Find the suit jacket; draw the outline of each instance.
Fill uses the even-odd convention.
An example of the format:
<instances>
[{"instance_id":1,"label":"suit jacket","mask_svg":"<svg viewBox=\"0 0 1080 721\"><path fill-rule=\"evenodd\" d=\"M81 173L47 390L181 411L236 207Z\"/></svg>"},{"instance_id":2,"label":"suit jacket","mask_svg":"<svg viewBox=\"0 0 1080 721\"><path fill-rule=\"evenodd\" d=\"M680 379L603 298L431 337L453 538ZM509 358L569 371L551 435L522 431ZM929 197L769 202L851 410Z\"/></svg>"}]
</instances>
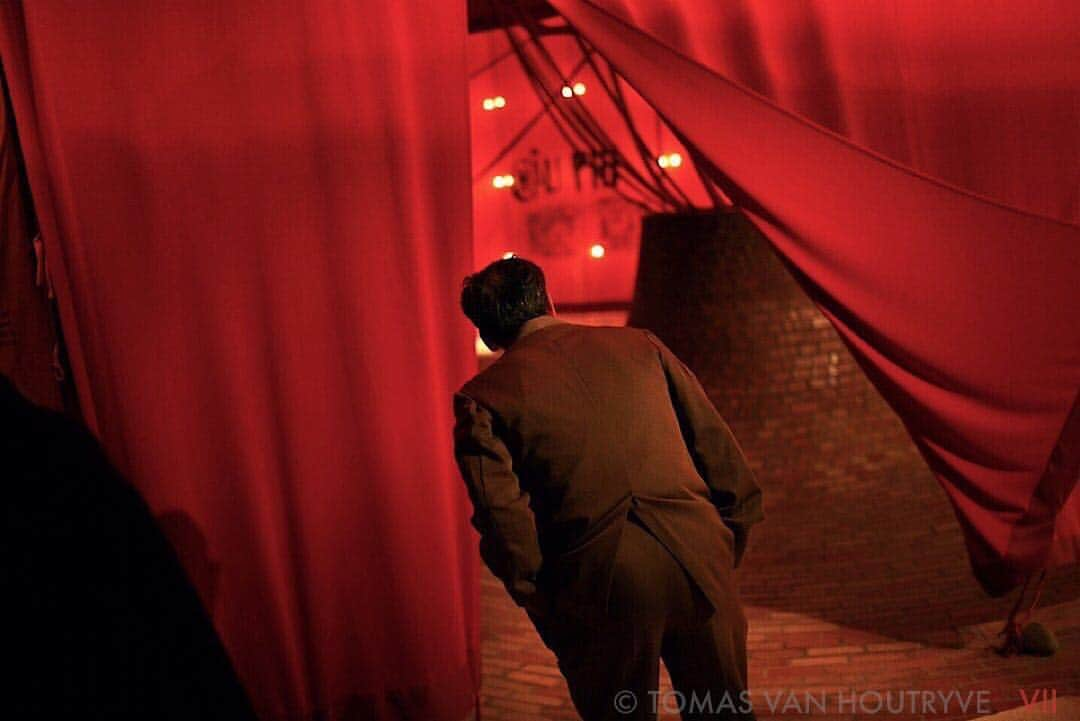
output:
<instances>
[{"instance_id":1,"label":"suit jacket","mask_svg":"<svg viewBox=\"0 0 1080 721\"><path fill-rule=\"evenodd\" d=\"M763 519L760 490L734 437L691 371L650 331L628 327L592 327L557 321L521 336L495 363L463 385L455 395L455 456L474 505L473 524L481 534L481 557L518 603L538 617L551 612L587 617L606 611L614 555L630 509L671 552L716 609L730 604L734 569L741 559L751 525Z\"/></svg>"}]
</instances>

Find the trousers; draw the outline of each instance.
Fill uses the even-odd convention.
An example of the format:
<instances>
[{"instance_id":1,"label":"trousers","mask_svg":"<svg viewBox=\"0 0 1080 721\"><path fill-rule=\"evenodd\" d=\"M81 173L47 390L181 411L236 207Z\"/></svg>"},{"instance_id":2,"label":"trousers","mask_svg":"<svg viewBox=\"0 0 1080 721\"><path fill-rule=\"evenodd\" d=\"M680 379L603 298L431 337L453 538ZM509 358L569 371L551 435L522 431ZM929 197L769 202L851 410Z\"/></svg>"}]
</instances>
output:
<instances>
[{"instance_id":1,"label":"trousers","mask_svg":"<svg viewBox=\"0 0 1080 721\"><path fill-rule=\"evenodd\" d=\"M733 585L729 605L714 610L677 560L631 512L616 553L607 613L586 623L566 615L533 620L544 643L554 652L575 706L584 721L652 721L660 713L679 712L684 721L736 719L746 721L754 718L747 689L746 635L748 627ZM659 694L659 666L661 659L668 671L675 694Z\"/></svg>"}]
</instances>

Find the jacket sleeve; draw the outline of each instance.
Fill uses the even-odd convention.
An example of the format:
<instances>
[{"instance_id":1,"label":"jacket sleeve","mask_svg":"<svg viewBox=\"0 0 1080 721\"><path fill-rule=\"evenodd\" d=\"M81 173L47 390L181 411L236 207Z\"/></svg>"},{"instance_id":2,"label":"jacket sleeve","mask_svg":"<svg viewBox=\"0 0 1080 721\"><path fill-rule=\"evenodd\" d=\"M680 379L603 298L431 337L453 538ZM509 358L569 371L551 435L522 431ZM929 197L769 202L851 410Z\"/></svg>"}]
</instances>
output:
<instances>
[{"instance_id":1,"label":"jacket sleeve","mask_svg":"<svg viewBox=\"0 0 1080 721\"><path fill-rule=\"evenodd\" d=\"M764 518L761 500L761 491L732 432L712 403L696 377L658 337L646 330L646 335L658 351L668 383L671 399L677 414L685 442L696 467L710 489L713 503L735 537L735 566L739 565L746 548L750 528Z\"/></svg>"},{"instance_id":2,"label":"jacket sleeve","mask_svg":"<svg viewBox=\"0 0 1080 721\"><path fill-rule=\"evenodd\" d=\"M454 434L454 450L457 463L467 487L474 509L471 522L481 535L480 548L481 557L492 573L502 581L517 604L538 612L541 595L537 591L536 580L542 560L534 516L529 505L529 495L523 491L513 469L511 456L503 440L496 434L494 417L490 410L466 395L457 392L454 396L455 425Z\"/></svg>"}]
</instances>

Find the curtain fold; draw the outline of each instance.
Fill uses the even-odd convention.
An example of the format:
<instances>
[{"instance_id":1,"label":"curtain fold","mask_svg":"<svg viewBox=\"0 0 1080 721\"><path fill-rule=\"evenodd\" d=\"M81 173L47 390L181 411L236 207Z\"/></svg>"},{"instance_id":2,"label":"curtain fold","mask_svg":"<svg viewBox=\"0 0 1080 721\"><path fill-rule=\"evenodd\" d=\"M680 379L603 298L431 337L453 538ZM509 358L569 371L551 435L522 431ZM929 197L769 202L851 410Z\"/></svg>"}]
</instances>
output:
<instances>
[{"instance_id":1,"label":"curtain fold","mask_svg":"<svg viewBox=\"0 0 1080 721\"><path fill-rule=\"evenodd\" d=\"M184 530L170 536L263 719L424 719L458 721L474 709L478 688L478 567L464 490L451 459L451 392L475 370L471 331L455 305L461 278L472 268L464 3L386 2L278 2L78 3L48 0L0 5L0 47L82 406L111 457L133 481L163 525Z\"/></svg>"},{"instance_id":2,"label":"curtain fold","mask_svg":"<svg viewBox=\"0 0 1080 721\"><path fill-rule=\"evenodd\" d=\"M662 42L730 80L760 94L780 106L869 149L933 177L1017 207L1073 223L1080 223L1080 61L1076 38L1080 36L1080 16L1070 0L1026 0L1021 6L1014 0L952 0L930 3L903 0L729 0L613 0L599 4Z\"/></svg>"},{"instance_id":3,"label":"curtain fold","mask_svg":"<svg viewBox=\"0 0 1080 721\"><path fill-rule=\"evenodd\" d=\"M702 65L685 45L673 48L618 14L619 3L584 0L551 0L553 4L701 156L706 170L772 242L789 268L839 332L865 371L902 420L950 499L962 526L975 575L989 594L1005 593L1036 569L1080 561L1080 494L1075 492L1080 464L1080 324L1075 321L1080 302L1080 227L977 195L913 170L808 121Z\"/></svg>"},{"instance_id":4,"label":"curtain fold","mask_svg":"<svg viewBox=\"0 0 1080 721\"><path fill-rule=\"evenodd\" d=\"M36 225L5 83L0 79L0 374L9 377L20 392L37 404L58 410L64 408L56 365L56 340L45 275L35 251Z\"/></svg>"}]
</instances>

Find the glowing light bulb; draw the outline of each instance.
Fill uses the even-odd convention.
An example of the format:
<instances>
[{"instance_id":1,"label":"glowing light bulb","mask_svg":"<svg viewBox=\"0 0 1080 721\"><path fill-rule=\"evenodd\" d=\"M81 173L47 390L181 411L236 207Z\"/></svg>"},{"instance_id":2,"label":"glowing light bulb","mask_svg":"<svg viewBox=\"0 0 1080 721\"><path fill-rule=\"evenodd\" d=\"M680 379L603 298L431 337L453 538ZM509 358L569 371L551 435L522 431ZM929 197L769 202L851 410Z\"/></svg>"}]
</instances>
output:
<instances>
[{"instance_id":1,"label":"glowing light bulb","mask_svg":"<svg viewBox=\"0 0 1080 721\"><path fill-rule=\"evenodd\" d=\"M494 100L491 98L485 98L482 102L482 106L485 111L492 111L495 107Z\"/></svg>"},{"instance_id":2,"label":"glowing light bulb","mask_svg":"<svg viewBox=\"0 0 1080 721\"><path fill-rule=\"evenodd\" d=\"M512 187L514 184L514 176L508 174L506 175L497 175L492 178L492 183L493 187L500 189Z\"/></svg>"},{"instance_id":3,"label":"glowing light bulb","mask_svg":"<svg viewBox=\"0 0 1080 721\"><path fill-rule=\"evenodd\" d=\"M591 257L597 259L605 257L606 250L604 246L600 244L595 244L590 247L589 252Z\"/></svg>"},{"instance_id":4,"label":"glowing light bulb","mask_svg":"<svg viewBox=\"0 0 1080 721\"><path fill-rule=\"evenodd\" d=\"M506 100L504 96L498 95L500 96L496 96L492 99L493 103L493 106L500 109L506 107Z\"/></svg>"},{"instance_id":5,"label":"glowing light bulb","mask_svg":"<svg viewBox=\"0 0 1080 721\"><path fill-rule=\"evenodd\" d=\"M669 154L663 154L658 157L657 160L658 165L662 168L677 168L682 166L683 159L680 153L671 153Z\"/></svg>"},{"instance_id":6,"label":"glowing light bulb","mask_svg":"<svg viewBox=\"0 0 1080 721\"><path fill-rule=\"evenodd\" d=\"M506 252L502 255L502 259L509 259L515 257L514 253L510 251L507 252Z\"/></svg>"},{"instance_id":7,"label":"glowing light bulb","mask_svg":"<svg viewBox=\"0 0 1080 721\"><path fill-rule=\"evenodd\" d=\"M586 93L586 87L584 83L579 81L575 83L572 87L572 91L574 95L581 96Z\"/></svg>"},{"instance_id":8,"label":"glowing light bulb","mask_svg":"<svg viewBox=\"0 0 1080 721\"><path fill-rule=\"evenodd\" d=\"M573 89L569 86L562 86L561 93L564 98L572 98L574 94Z\"/></svg>"}]
</instances>

